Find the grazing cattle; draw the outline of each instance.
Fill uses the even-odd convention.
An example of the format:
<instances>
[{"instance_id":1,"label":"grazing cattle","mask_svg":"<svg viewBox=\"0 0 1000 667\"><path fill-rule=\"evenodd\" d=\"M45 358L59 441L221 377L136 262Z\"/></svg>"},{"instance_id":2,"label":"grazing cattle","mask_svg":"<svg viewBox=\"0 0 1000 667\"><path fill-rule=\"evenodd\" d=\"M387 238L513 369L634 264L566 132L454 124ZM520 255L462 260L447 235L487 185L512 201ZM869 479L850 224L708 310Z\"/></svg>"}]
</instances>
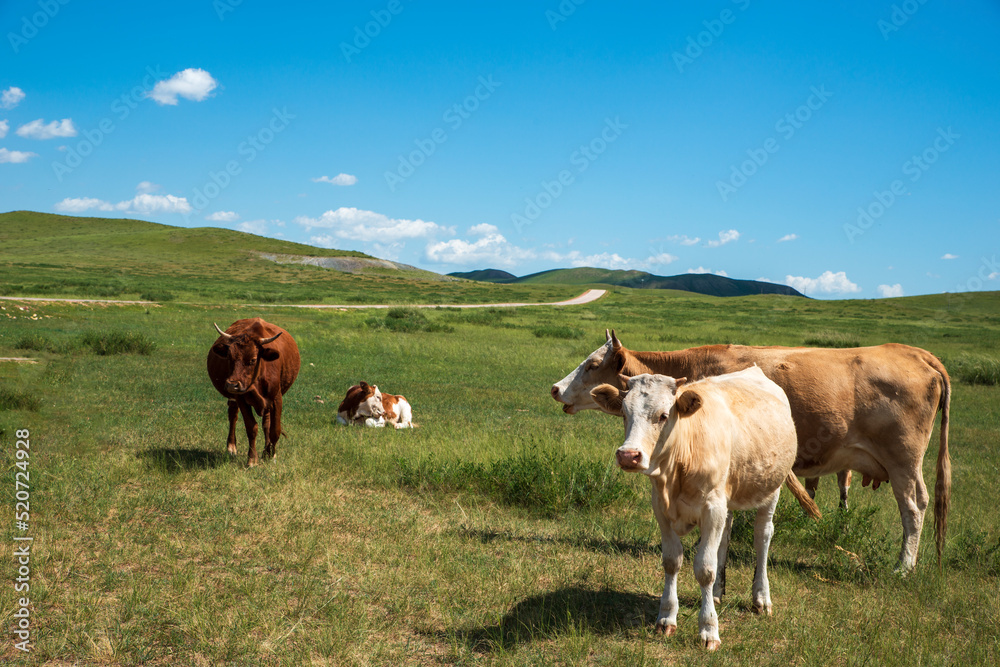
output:
<instances>
[{"instance_id":1,"label":"grazing cattle","mask_svg":"<svg viewBox=\"0 0 1000 667\"><path fill-rule=\"evenodd\" d=\"M208 374L215 388L228 400L229 432L227 442L228 451L233 455L237 454L235 430L238 410L242 414L249 442L248 466L255 466L259 461L256 449L257 424L252 411L262 416L265 443L264 456L276 457L276 446L282 432L281 421L283 396L294 383L300 367L299 351L293 337L282 328L258 318L237 320L224 331L214 325L220 335L210 349L207 360Z\"/></svg>"},{"instance_id":2,"label":"grazing cattle","mask_svg":"<svg viewBox=\"0 0 1000 667\"><path fill-rule=\"evenodd\" d=\"M619 377L650 373L697 379L736 371L756 365L786 392L799 439L793 471L809 478L853 469L863 475L864 484L890 481L901 514L903 534L898 571L905 574L915 566L928 495L922 474L922 464L938 410L942 411L934 509L937 551L939 563L946 533L951 484L948 432L951 387L947 371L936 357L923 349L897 344L845 349L827 349L714 345L669 352L638 352L624 348L613 332L607 334L607 341L550 390L567 413L600 408L589 392L604 382L621 386Z\"/></svg>"},{"instance_id":3,"label":"grazing cattle","mask_svg":"<svg viewBox=\"0 0 1000 667\"><path fill-rule=\"evenodd\" d=\"M343 424L356 424L385 425L383 420L385 412L383 406L382 395L377 386L371 385L363 381L356 385L350 387L338 409L337 422Z\"/></svg>"},{"instance_id":4,"label":"grazing cattle","mask_svg":"<svg viewBox=\"0 0 1000 667\"><path fill-rule=\"evenodd\" d=\"M722 594L717 572L725 558L733 509L757 509L753 540L757 559L752 591L752 611L770 615L772 610L767 573L767 554L773 531L773 517L782 483L787 483L800 502L811 506L810 513L817 518L820 512L790 469L796 457L797 437L788 401L780 387L766 378L758 367L692 382L660 375L641 374L628 379L626 392L606 383L592 390L593 400L605 410L625 417L625 441L615 454L622 470L645 473L651 478L653 511L661 531L665 584L655 629L670 636L676 631L678 607L676 578L684 557L680 537L699 525L701 536L694 560L695 576L703 591L699 617L700 637L705 647L713 651L720 646L715 600Z\"/></svg>"},{"instance_id":5,"label":"grazing cattle","mask_svg":"<svg viewBox=\"0 0 1000 667\"><path fill-rule=\"evenodd\" d=\"M385 421L391 424L397 429L406 428L412 428L416 426L412 421L412 408L406 398L400 395L395 395L382 393L381 397Z\"/></svg>"}]
</instances>

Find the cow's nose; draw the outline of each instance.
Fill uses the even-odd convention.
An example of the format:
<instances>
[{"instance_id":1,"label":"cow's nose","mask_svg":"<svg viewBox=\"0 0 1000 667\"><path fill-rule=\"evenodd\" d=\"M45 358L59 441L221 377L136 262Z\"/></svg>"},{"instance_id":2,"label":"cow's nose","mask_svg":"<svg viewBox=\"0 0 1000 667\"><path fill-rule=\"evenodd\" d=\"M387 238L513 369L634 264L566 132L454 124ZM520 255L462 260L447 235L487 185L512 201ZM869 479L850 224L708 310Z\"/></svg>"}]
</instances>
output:
<instances>
[{"instance_id":1,"label":"cow's nose","mask_svg":"<svg viewBox=\"0 0 1000 667\"><path fill-rule=\"evenodd\" d=\"M236 382L226 382L226 389L231 392L237 392L241 391L241 387L240 383Z\"/></svg>"},{"instance_id":2,"label":"cow's nose","mask_svg":"<svg viewBox=\"0 0 1000 667\"><path fill-rule=\"evenodd\" d=\"M625 468L635 468L641 466L642 453L637 450L625 450L619 449L616 453L616 458L620 467Z\"/></svg>"},{"instance_id":3,"label":"cow's nose","mask_svg":"<svg viewBox=\"0 0 1000 667\"><path fill-rule=\"evenodd\" d=\"M559 388L557 385L553 385L551 388L550 392L552 396L555 400L559 401Z\"/></svg>"}]
</instances>

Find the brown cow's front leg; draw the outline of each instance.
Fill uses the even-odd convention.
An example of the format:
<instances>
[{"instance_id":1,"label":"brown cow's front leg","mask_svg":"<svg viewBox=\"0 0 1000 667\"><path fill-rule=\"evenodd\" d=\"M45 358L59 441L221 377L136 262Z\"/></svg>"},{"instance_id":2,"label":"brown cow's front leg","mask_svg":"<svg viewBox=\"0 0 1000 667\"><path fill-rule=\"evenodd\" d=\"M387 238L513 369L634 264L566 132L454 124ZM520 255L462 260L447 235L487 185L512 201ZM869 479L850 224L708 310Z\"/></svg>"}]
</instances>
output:
<instances>
[{"instance_id":1,"label":"brown cow's front leg","mask_svg":"<svg viewBox=\"0 0 1000 667\"><path fill-rule=\"evenodd\" d=\"M281 420L282 398L279 393L274 399L269 408L270 419L268 424L269 428L268 432L269 442L269 451L267 451L272 458L276 458L276 449L278 440L281 434Z\"/></svg>"},{"instance_id":2,"label":"brown cow's front leg","mask_svg":"<svg viewBox=\"0 0 1000 667\"><path fill-rule=\"evenodd\" d=\"M263 458L270 458L272 455L273 444L270 437L272 418L272 410L270 406L267 406L263 412L262 417L262 428L265 444L263 451Z\"/></svg>"},{"instance_id":3,"label":"brown cow's front leg","mask_svg":"<svg viewBox=\"0 0 1000 667\"><path fill-rule=\"evenodd\" d=\"M248 456L248 467L254 467L259 461L256 450L256 440L258 428L256 420L254 416L252 407L243 400L238 400L237 402L243 417L247 435L249 441Z\"/></svg>"},{"instance_id":4,"label":"brown cow's front leg","mask_svg":"<svg viewBox=\"0 0 1000 667\"><path fill-rule=\"evenodd\" d=\"M230 455L234 456L237 454L236 441L236 423L238 416L239 409L237 403L233 398L228 400L228 408L229 430L227 441L227 449Z\"/></svg>"}]
</instances>

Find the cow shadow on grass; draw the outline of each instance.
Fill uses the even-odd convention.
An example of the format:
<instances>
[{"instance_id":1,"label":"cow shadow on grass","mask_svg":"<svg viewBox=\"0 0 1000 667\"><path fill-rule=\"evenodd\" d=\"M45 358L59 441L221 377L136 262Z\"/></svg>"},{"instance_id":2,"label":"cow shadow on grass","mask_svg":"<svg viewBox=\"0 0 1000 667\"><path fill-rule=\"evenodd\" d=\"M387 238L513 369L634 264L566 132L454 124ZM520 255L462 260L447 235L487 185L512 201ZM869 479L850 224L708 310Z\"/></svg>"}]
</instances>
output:
<instances>
[{"instance_id":1,"label":"cow shadow on grass","mask_svg":"<svg viewBox=\"0 0 1000 667\"><path fill-rule=\"evenodd\" d=\"M214 469L228 464L234 459L226 451L195 449L167 448L155 448L136 453L137 458L143 460L152 468L170 474L188 471Z\"/></svg>"},{"instance_id":2,"label":"cow shadow on grass","mask_svg":"<svg viewBox=\"0 0 1000 667\"><path fill-rule=\"evenodd\" d=\"M651 628L655 622L659 606L659 596L607 590L593 590L575 586L570 586L551 592L529 597L515 604L496 624L477 627L456 628L427 634L441 641L456 641L479 653L495 653L513 650L524 644L551 639L569 632L578 633L583 632L605 636L635 631L645 626ZM699 604L699 600L681 595L681 608Z\"/></svg>"}]
</instances>

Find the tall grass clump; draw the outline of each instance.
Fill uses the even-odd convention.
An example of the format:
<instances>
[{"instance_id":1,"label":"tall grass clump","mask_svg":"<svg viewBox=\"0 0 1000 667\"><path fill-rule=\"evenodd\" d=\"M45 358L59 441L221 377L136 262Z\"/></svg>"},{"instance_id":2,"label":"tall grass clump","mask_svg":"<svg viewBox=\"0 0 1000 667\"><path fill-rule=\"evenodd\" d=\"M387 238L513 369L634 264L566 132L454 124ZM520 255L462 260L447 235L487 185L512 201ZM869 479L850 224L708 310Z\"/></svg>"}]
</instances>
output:
<instances>
[{"instance_id":1,"label":"tall grass clump","mask_svg":"<svg viewBox=\"0 0 1000 667\"><path fill-rule=\"evenodd\" d=\"M574 339L581 339L584 335L583 330L563 325L544 325L533 329L533 333L536 337L543 338Z\"/></svg>"},{"instance_id":2,"label":"tall grass clump","mask_svg":"<svg viewBox=\"0 0 1000 667\"><path fill-rule=\"evenodd\" d=\"M162 302L167 302L175 299L175 295L169 291L163 290L155 290L153 291L146 291L140 294L140 299L145 301Z\"/></svg>"},{"instance_id":3,"label":"tall grass clump","mask_svg":"<svg viewBox=\"0 0 1000 667\"><path fill-rule=\"evenodd\" d=\"M984 355L963 355L944 362L949 373L952 377L966 384L975 385L995 385L1000 384L1000 360Z\"/></svg>"},{"instance_id":4,"label":"tall grass clump","mask_svg":"<svg viewBox=\"0 0 1000 667\"><path fill-rule=\"evenodd\" d=\"M857 336L840 332L820 332L806 338L803 342L804 346L813 347L840 348L846 348L861 347L861 342Z\"/></svg>"},{"instance_id":5,"label":"tall grass clump","mask_svg":"<svg viewBox=\"0 0 1000 667\"><path fill-rule=\"evenodd\" d=\"M41 400L36 396L27 392L22 391L5 387L0 387L0 411L9 410L16 410L37 411L41 406Z\"/></svg>"},{"instance_id":6,"label":"tall grass clump","mask_svg":"<svg viewBox=\"0 0 1000 667\"><path fill-rule=\"evenodd\" d=\"M428 458L415 462L405 459L396 461L397 481L401 487L421 491L464 491L482 494L504 504L536 510L548 515L560 514L572 509L594 509L605 507L634 493L622 480L615 466L568 456L543 456L531 449L485 464L481 463L444 461Z\"/></svg>"},{"instance_id":7,"label":"tall grass clump","mask_svg":"<svg viewBox=\"0 0 1000 667\"><path fill-rule=\"evenodd\" d=\"M53 343L47 336L37 333L28 333L19 337L14 344L15 349L38 351L46 351L54 349Z\"/></svg>"},{"instance_id":8,"label":"tall grass clump","mask_svg":"<svg viewBox=\"0 0 1000 667\"><path fill-rule=\"evenodd\" d=\"M150 355L156 348L156 344L145 333L132 331L91 331L83 334L80 339L83 346L88 347L96 354L104 356L134 353L142 355Z\"/></svg>"},{"instance_id":9,"label":"tall grass clump","mask_svg":"<svg viewBox=\"0 0 1000 667\"><path fill-rule=\"evenodd\" d=\"M449 333L454 331L454 328L431 320L420 309L401 307L388 309L384 318L374 317L366 320L366 325L370 328L378 330L382 329L397 332L408 333L424 331Z\"/></svg>"}]
</instances>

